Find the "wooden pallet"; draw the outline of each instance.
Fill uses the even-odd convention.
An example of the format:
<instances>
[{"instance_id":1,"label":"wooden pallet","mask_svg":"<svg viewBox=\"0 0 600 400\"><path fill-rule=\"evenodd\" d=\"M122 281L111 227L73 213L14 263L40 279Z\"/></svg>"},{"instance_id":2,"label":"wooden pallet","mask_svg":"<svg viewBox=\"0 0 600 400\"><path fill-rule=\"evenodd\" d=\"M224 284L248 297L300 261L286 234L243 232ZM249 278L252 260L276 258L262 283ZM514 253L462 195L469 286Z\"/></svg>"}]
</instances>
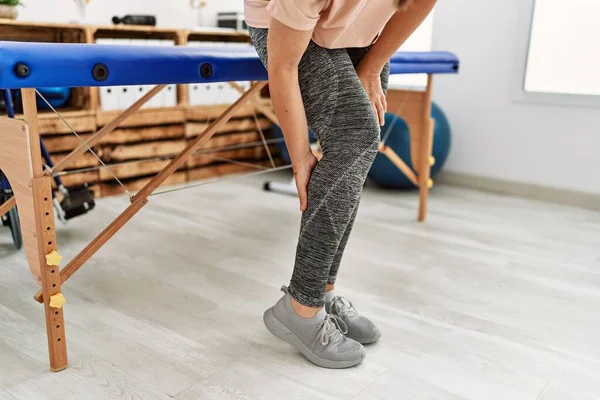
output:
<instances>
[{"instance_id":1,"label":"wooden pallet","mask_svg":"<svg viewBox=\"0 0 600 400\"><path fill-rule=\"evenodd\" d=\"M232 132L240 132L256 130L260 127L264 131L271 129L272 124L268 119L260 116L258 118L258 126L253 117L251 118L235 119L231 120L220 129L216 131L215 135ZM210 124L210 122L187 122L185 129L185 137L195 137L202 133Z\"/></svg>"},{"instance_id":2,"label":"wooden pallet","mask_svg":"<svg viewBox=\"0 0 600 400\"><path fill-rule=\"evenodd\" d=\"M59 42L76 43L84 43L86 40L85 32L87 27L83 25L73 24L39 23L25 22L13 20L0 19L0 40L13 41Z\"/></svg>"},{"instance_id":3,"label":"wooden pallet","mask_svg":"<svg viewBox=\"0 0 600 400\"><path fill-rule=\"evenodd\" d=\"M168 140L149 142L145 142L134 144L127 144L112 146L113 145L103 146L98 150L98 154L105 163L112 163L133 160L141 160L151 158L169 156L175 156L185 148L187 143L182 139Z\"/></svg>"},{"instance_id":4,"label":"wooden pallet","mask_svg":"<svg viewBox=\"0 0 600 400\"><path fill-rule=\"evenodd\" d=\"M267 149L263 146L255 146L257 147L242 148L233 150L217 151L206 154L201 154L194 156L187 161L188 168L193 169L198 167L221 162L225 160L233 160L251 163L268 159ZM278 155L276 146L269 146L269 149L272 155Z\"/></svg>"},{"instance_id":5,"label":"wooden pallet","mask_svg":"<svg viewBox=\"0 0 600 400\"><path fill-rule=\"evenodd\" d=\"M178 106L175 107L143 109L129 116L119 127L134 127L155 126L184 123L186 114L184 107ZM97 123L98 127L105 126L123 112L121 111L103 111L99 110L97 114Z\"/></svg>"},{"instance_id":6,"label":"wooden pallet","mask_svg":"<svg viewBox=\"0 0 600 400\"><path fill-rule=\"evenodd\" d=\"M231 175L259 171L270 167L270 164L268 160L263 160L255 163L255 167L248 165L244 165L225 163L215 164L200 168L191 169L187 171L187 177L188 181L199 181Z\"/></svg>"},{"instance_id":7,"label":"wooden pallet","mask_svg":"<svg viewBox=\"0 0 600 400\"><path fill-rule=\"evenodd\" d=\"M206 129L208 122L190 122L184 125L177 124L158 126L120 128L103 139L97 149L97 153L119 179L135 182L142 181L163 169L173 157L183 150L189 141ZM182 171L211 163L209 155L205 154L207 149L260 141L261 136L256 129L256 123L253 117L229 121L204 148L200 150L198 155L190 160L182 167ZM253 148L240 149L236 151L222 151L218 153L218 158L226 158L242 161L260 161L268 158L264 146L260 145ZM99 178L102 183L110 185L114 178L108 169L100 169ZM259 121L261 128L267 132L270 127L270 123L266 118L260 117ZM102 193L110 193L110 189Z\"/></svg>"},{"instance_id":8,"label":"wooden pallet","mask_svg":"<svg viewBox=\"0 0 600 400\"><path fill-rule=\"evenodd\" d=\"M170 140L184 138L185 136L185 126L182 124L175 124L173 125L149 126L144 126L132 128L127 128L117 129L110 134L104 137L99 143L103 145L114 144L124 144L156 141L159 140Z\"/></svg>"},{"instance_id":9,"label":"wooden pallet","mask_svg":"<svg viewBox=\"0 0 600 400\"><path fill-rule=\"evenodd\" d=\"M226 146L230 146L248 144L253 142L257 142L261 141L261 137L258 131L252 131L248 132L234 133L218 135L210 139L204 147L204 149L218 149Z\"/></svg>"},{"instance_id":10,"label":"wooden pallet","mask_svg":"<svg viewBox=\"0 0 600 400\"><path fill-rule=\"evenodd\" d=\"M185 117L187 122L204 122L213 120L219 117L230 105L215 105L213 106L201 106L185 107ZM254 115L254 107L249 104L246 106L240 106L232 116L232 119L238 118L251 117Z\"/></svg>"},{"instance_id":11,"label":"wooden pallet","mask_svg":"<svg viewBox=\"0 0 600 400\"><path fill-rule=\"evenodd\" d=\"M91 135L91 133L80 133L78 137L72 134L43 136L43 140L46 147L48 151L52 154L71 151L82 144L81 140L87 140Z\"/></svg>"},{"instance_id":12,"label":"wooden pallet","mask_svg":"<svg viewBox=\"0 0 600 400\"><path fill-rule=\"evenodd\" d=\"M85 184L92 185L99 183L99 170L94 170L92 171L81 172L73 173L68 173L60 176L60 177L65 187L76 186Z\"/></svg>"},{"instance_id":13,"label":"wooden pallet","mask_svg":"<svg viewBox=\"0 0 600 400\"><path fill-rule=\"evenodd\" d=\"M135 178L122 181L123 183L133 194L145 186L153 177L144 177L142 178ZM124 194L123 188L121 188L116 182L103 182L100 184L101 188L101 195L104 196L120 195ZM182 184L187 182L187 171L178 171L164 181L162 187L177 184Z\"/></svg>"},{"instance_id":14,"label":"wooden pallet","mask_svg":"<svg viewBox=\"0 0 600 400\"><path fill-rule=\"evenodd\" d=\"M100 164L98 160L92 153L87 152L75 160L67 166L68 170L72 170L85 168L96 167ZM52 158L54 163L58 163L64 159L68 153L55 153L57 154L52 154Z\"/></svg>"},{"instance_id":15,"label":"wooden pallet","mask_svg":"<svg viewBox=\"0 0 600 400\"><path fill-rule=\"evenodd\" d=\"M161 171L172 159L171 157L163 159L146 160L136 161L130 161L122 163L108 165L113 174L114 174L120 179L127 179L145 177L154 175ZM107 182L114 180L114 178L110 172L106 169L102 168L100 171L100 181Z\"/></svg>"},{"instance_id":16,"label":"wooden pallet","mask_svg":"<svg viewBox=\"0 0 600 400\"><path fill-rule=\"evenodd\" d=\"M95 112L88 110L64 110L60 109L60 114L68 123L75 132L93 132L97 130ZM45 136L67 134L72 134L68 125L57 115L51 111L46 111L44 112L40 112L38 118L38 124L40 132ZM17 118L23 118L20 114Z\"/></svg>"}]
</instances>

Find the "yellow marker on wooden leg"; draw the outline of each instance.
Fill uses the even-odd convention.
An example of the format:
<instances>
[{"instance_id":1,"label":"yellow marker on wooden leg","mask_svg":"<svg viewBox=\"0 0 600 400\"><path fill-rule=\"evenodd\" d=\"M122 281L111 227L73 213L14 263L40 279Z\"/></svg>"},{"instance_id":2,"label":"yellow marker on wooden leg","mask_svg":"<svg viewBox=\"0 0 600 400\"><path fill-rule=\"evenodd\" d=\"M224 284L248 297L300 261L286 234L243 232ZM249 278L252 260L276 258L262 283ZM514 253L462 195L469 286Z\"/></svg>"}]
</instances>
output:
<instances>
[{"instance_id":1,"label":"yellow marker on wooden leg","mask_svg":"<svg viewBox=\"0 0 600 400\"><path fill-rule=\"evenodd\" d=\"M49 305L51 308L60 309L62 308L66 301L66 300L62 293L58 293L50 297ZM49 266L59 266L62 259L62 256L54 249L53 251L46 255L46 264Z\"/></svg>"},{"instance_id":2,"label":"yellow marker on wooden leg","mask_svg":"<svg viewBox=\"0 0 600 400\"><path fill-rule=\"evenodd\" d=\"M57 294L50 297L50 300L49 305L51 308L60 309L62 308L66 301L66 300L62 293L57 293Z\"/></svg>"},{"instance_id":3,"label":"yellow marker on wooden leg","mask_svg":"<svg viewBox=\"0 0 600 400\"><path fill-rule=\"evenodd\" d=\"M429 164L430 166L434 166L436 161L435 158L436 157L430 156L429 159Z\"/></svg>"},{"instance_id":4,"label":"yellow marker on wooden leg","mask_svg":"<svg viewBox=\"0 0 600 400\"><path fill-rule=\"evenodd\" d=\"M46 255L46 264L49 266L59 266L62 259L62 256L55 250L53 250L53 251Z\"/></svg>"},{"instance_id":5,"label":"yellow marker on wooden leg","mask_svg":"<svg viewBox=\"0 0 600 400\"><path fill-rule=\"evenodd\" d=\"M432 179L428 179L427 184L427 188L429 188L429 189L433 187L433 181Z\"/></svg>"}]
</instances>

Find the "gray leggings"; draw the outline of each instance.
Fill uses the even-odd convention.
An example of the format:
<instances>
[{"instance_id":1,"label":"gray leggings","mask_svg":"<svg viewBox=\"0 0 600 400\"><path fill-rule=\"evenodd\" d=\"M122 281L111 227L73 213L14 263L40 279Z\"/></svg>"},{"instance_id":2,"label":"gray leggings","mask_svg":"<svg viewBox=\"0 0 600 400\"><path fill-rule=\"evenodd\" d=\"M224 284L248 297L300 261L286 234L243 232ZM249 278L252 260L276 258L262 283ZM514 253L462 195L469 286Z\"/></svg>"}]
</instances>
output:
<instances>
[{"instance_id":1,"label":"gray leggings","mask_svg":"<svg viewBox=\"0 0 600 400\"><path fill-rule=\"evenodd\" d=\"M306 50L299 65L299 83L308 124L319 140L324 155L312 172L308 187L308 206L302 217L294 269L289 288L290 294L301 304L312 307L321 307L324 303L326 283L334 283L339 267L356 215L364 182L377 153L380 136L380 128L367 95L354 70L369 48L325 49L311 41ZM249 32L254 46L263 63L267 66L267 29L250 28ZM382 88L386 92L389 73L389 64L381 73Z\"/></svg>"}]
</instances>

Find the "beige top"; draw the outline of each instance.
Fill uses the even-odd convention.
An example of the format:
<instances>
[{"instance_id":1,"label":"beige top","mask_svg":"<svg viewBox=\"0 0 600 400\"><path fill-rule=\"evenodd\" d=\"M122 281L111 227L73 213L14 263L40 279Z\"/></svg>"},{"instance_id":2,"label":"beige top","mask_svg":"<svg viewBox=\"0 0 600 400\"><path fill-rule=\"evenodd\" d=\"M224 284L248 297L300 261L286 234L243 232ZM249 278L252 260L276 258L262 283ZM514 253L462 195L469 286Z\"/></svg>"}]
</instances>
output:
<instances>
[{"instance_id":1,"label":"beige top","mask_svg":"<svg viewBox=\"0 0 600 400\"><path fill-rule=\"evenodd\" d=\"M312 40L321 47L332 48L367 47L375 41L385 25L397 10L394 0L244 0L245 18L247 25L256 28L268 28L271 17L296 30L313 30Z\"/></svg>"}]
</instances>

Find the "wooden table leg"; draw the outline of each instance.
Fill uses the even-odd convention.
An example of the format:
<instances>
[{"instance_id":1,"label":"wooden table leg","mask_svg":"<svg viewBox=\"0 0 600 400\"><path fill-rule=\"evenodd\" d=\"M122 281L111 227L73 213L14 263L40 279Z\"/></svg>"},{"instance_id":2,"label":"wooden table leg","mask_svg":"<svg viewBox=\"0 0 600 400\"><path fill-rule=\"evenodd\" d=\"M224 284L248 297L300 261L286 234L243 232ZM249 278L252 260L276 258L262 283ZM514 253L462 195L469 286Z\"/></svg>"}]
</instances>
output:
<instances>
[{"instance_id":1,"label":"wooden table leg","mask_svg":"<svg viewBox=\"0 0 600 400\"><path fill-rule=\"evenodd\" d=\"M53 204L52 199L51 178L43 175L37 115L36 97L34 89L22 89L24 116L28 126L27 132L29 140L29 159L32 165L28 169L30 180L27 186L31 188L29 201L33 201L32 207L19 208L19 213L24 213L22 221L31 221L29 233L36 239L32 243L36 252L39 266L39 278L44 299L44 305L48 342L50 365L51 371L59 371L65 369L68 364L63 311L64 298L61 292L61 283L59 267L61 258L57 251ZM13 182L22 187L25 182ZM14 195L20 196L20 188ZM25 200L24 195L21 200Z\"/></svg>"},{"instance_id":2,"label":"wooden table leg","mask_svg":"<svg viewBox=\"0 0 600 400\"><path fill-rule=\"evenodd\" d=\"M52 204L51 177L32 178L32 188L34 203L34 210L36 225L36 235L40 257L40 271L48 340L50 369L55 372L65 369L68 365L68 360L65 333L63 309L64 298L61 292L61 283L59 265L61 258L57 251L53 208Z\"/></svg>"},{"instance_id":3,"label":"wooden table leg","mask_svg":"<svg viewBox=\"0 0 600 400\"><path fill-rule=\"evenodd\" d=\"M429 191L433 183L430 177L432 152L434 125L434 120L430 119L430 124L424 125L423 132L425 139L422 143L423 147L423 152L421 158L421 171L419 175L419 206L418 219L420 222L424 222L427 214L427 204Z\"/></svg>"},{"instance_id":4,"label":"wooden table leg","mask_svg":"<svg viewBox=\"0 0 600 400\"><path fill-rule=\"evenodd\" d=\"M422 136L419 163L419 202L418 221L424 222L427 214L427 201L432 182L430 178L432 150L433 148L433 140L434 122L431 117L432 95L432 74L428 75L427 86L423 103L422 115L423 121L421 134Z\"/></svg>"}]
</instances>

